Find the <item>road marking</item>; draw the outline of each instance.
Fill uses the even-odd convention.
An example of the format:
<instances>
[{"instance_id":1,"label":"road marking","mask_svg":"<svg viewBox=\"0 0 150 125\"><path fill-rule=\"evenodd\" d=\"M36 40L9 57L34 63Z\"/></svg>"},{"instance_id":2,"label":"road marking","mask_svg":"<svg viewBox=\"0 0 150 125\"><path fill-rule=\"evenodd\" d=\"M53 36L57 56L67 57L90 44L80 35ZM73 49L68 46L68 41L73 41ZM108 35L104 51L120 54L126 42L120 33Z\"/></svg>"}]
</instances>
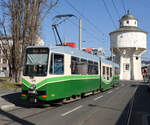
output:
<instances>
[{"instance_id":1,"label":"road marking","mask_svg":"<svg viewBox=\"0 0 150 125\"><path fill-rule=\"evenodd\" d=\"M16 106L13 104L6 104L8 105L4 105L0 106L0 110L4 111L8 111L14 109Z\"/></svg>"},{"instance_id":2,"label":"road marking","mask_svg":"<svg viewBox=\"0 0 150 125\"><path fill-rule=\"evenodd\" d=\"M113 92L111 91L107 92L108 94Z\"/></svg>"},{"instance_id":3,"label":"road marking","mask_svg":"<svg viewBox=\"0 0 150 125\"><path fill-rule=\"evenodd\" d=\"M94 101L95 101L103 97L103 96L104 95L100 96L94 99Z\"/></svg>"},{"instance_id":4,"label":"road marking","mask_svg":"<svg viewBox=\"0 0 150 125\"><path fill-rule=\"evenodd\" d=\"M74 111L75 111L83 107L82 105L79 106L65 113L61 114L61 116L65 116L73 112Z\"/></svg>"}]
</instances>

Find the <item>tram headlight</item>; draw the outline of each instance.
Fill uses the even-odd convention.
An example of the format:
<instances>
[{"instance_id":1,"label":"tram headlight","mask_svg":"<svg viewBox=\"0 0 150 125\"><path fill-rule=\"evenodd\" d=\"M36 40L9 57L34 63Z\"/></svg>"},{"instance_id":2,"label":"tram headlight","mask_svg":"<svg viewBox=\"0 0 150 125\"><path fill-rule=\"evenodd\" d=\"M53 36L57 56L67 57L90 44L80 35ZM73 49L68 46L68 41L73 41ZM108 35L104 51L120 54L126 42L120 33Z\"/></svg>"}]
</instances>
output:
<instances>
[{"instance_id":1,"label":"tram headlight","mask_svg":"<svg viewBox=\"0 0 150 125\"><path fill-rule=\"evenodd\" d=\"M36 86L35 84L32 84L30 87L31 90L35 90Z\"/></svg>"}]
</instances>

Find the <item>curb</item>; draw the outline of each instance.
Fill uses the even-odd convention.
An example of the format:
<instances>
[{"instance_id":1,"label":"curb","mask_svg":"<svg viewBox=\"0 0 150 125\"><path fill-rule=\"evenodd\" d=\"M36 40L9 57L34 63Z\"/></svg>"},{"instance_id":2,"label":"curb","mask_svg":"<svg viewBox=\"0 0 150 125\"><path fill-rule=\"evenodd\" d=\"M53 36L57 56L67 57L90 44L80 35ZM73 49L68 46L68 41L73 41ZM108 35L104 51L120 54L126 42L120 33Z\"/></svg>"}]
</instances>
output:
<instances>
[{"instance_id":1,"label":"curb","mask_svg":"<svg viewBox=\"0 0 150 125\"><path fill-rule=\"evenodd\" d=\"M4 111L8 111L14 109L16 106L13 104L7 104L9 105L4 105L0 106L0 110Z\"/></svg>"}]
</instances>

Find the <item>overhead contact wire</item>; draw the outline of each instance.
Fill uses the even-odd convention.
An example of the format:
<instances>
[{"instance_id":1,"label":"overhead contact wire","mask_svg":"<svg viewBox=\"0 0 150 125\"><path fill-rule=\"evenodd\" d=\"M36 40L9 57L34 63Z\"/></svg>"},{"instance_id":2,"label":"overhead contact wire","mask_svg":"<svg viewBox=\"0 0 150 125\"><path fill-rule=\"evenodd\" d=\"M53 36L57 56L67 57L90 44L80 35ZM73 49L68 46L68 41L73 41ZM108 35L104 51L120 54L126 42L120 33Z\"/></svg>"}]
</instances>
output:
<instances>
[{"instance_id":1,"label":"overhead contact wire","mask_svg":"<svg viewBox=\"0 0 150 125\"><path fill-rule=\"evenodd\" d=\"M115 4L114 0L112 0L112 4L118 17L120 20L120 15L118 10Z\"/></svg>"},{"instance_id":2,"label":"overhead contact wire","mask_svg":"<svg viewBox=\"0 0 150 125\"><path fill-rule=\"evenodd\" d=\"M108 13L108 15L114 27L117 28L117 27L114 21L112 16L111 15L107 6L107 5L104 0L102 0L107 13Z\"/></svg>"},{"instance_id":3,"label":"overhead contact wire","mask_svg":"<svg viewBox=\"0 0 150 125\"><path fill-rule=\"evenodd\" d=\"M93 28L99 32L104 36L106 37L107 36L104 32L97 28L97 26L93 23L85 16L77 9L67 0L65 0L66 3L80 15L80 17L84 18L89 24L93 26Z\"/></svg>"},{"instance_id":4,"label":"overhead contact wire","mask_svg":"<svg viewBox=\"0 0 150 125\"><path fill-rule=\"evenodd\" d=\"M91 32L90 33L88 29L87 31L87 29L82 27L82 30L86 32L90 35L93 36L94 39L100 41L102 41L97 37ZM70 20L68 20L69 22L76 26L77 26L79 25ZM60 13L53 9L52 10L52 11L58 14L60 14Z\"/></svg>"}]
</instances>

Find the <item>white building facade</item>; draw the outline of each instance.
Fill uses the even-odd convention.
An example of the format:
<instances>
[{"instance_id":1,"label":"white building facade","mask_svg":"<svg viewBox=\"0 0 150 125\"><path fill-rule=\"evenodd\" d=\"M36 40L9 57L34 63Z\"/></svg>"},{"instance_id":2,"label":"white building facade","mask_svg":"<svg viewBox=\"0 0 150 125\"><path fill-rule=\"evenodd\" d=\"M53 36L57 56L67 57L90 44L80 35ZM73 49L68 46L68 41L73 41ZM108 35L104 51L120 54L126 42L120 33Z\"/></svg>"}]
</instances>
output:
<instances>
[{"instance_id":1,"label":"white building facade","mask_svg":"<svg viewBox=\"0 0 150 125\"><path fill-rule=\"evenodd\" d=\"M120 28L110 33L111 48L110 49L115 56L115 57L114 61L120 64L120 79L123 80L141 80L143 79L141 71L141 56L146 50L147 46L147 32L144 31L138 28L138 20L132 15L128 13L128 14L125 15L119 20L120 24Z\"/></svg>"}]
</instances>

